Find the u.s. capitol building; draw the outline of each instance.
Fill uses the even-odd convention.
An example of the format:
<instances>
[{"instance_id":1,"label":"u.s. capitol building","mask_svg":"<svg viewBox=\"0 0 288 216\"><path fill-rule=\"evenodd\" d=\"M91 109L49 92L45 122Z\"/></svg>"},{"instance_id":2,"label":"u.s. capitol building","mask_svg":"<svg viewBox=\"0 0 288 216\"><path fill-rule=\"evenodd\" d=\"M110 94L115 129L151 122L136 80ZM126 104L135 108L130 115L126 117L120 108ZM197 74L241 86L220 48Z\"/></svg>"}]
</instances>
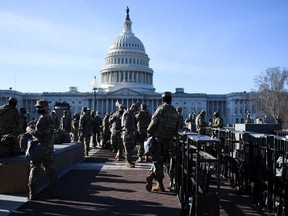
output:
<instances>
[{"instance_id":1,"label":"u.s. capitol building","mask_svg":"<svg viewBox=\"0 0 288 216\"><path fill-rule=\"evenodd\" d=\"M129 10L127 7L123 31L114 41L111 46L105 59L105 66L101 71L101 84L91 92L79 92L77 87L70 87L69 91L63 92L24 93L12 90L0 90L0 105L7 103L8 97L15 97L18 101L18 107L24 107L28 109L30 118L38 116L34 105L39 98L43 98L49 101L51 110L55 108L59 105L68 105L72 114L80 111L83 106L89 107L93 110L99 111L102 115L106 112L112 112L116 110L116 104L119 103L129 108L132 103L146 103L151 113L161 104L161 96L162 92L156 92L153 83L153 77L154 71L149 65L149 59L144 46L140 39L136 37L132 31L132 22L129 16ZM252 119L256 117L256 110L251 101L249 92L240 92L225 94L185 93L183 88L177 88L173 94L173 99L172 104L176 107L181 106L184 118L187 118L189 114L193 113L197 114L201 110L206 110L206 119L213 118L213 111L219 111L224 120L225 124L245 123L246 113L250 112Z\"/></svg>"}]
</instances>

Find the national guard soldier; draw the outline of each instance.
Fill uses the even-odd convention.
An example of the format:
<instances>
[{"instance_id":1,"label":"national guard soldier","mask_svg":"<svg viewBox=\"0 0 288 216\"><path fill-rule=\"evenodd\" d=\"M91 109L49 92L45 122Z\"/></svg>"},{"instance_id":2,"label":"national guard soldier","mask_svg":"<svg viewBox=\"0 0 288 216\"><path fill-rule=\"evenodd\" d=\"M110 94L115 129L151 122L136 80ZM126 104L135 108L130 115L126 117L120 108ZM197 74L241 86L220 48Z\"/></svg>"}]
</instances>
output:
<instances>
[{"instance_id":1,"label":"national guard soldier","mask_svg":"<svg viewBox=\"0 0 288 216\"><path fill-rule=\"evenodd\" d=\"M121 124L122 116L124 112L124 108L121 104L120 106L119 104L118 109L115 113L112 114L109 120L109 124L111 125L111 136L110 140L112 147L112 152L115 152L116 154L115 158L118 162L122 156L123 152L123 142L121 136L122 129Z\"/></svg>"},{"instance_id":2,"label":"national guard soldier","mask_svg":"<svg viewBox=\"0 0 288 216\"><path fill-rule=\"evenodd\" d=\"M71 123L71 129L72 141L74 142L78 142L79 140L79 135L78 137L79 129L80 114L81 113L77 112L76 113L75 112L72 120Z\"/></svg>"},{"instance_id":3,"label":"national guard soldier","mask_svg":"<svg viewBox=\"0 0 288 216\"><path fill-rule=\"evenodd\" d=\"M27 127L27 132L31 134L33 138L33 141L37 141L41 143L44 152L42 159L38 160L30 160L30 172L28 181L29 193L29 199L31 200L35 199L36 193L36 189L37 183L41 168L42 166L44 169L44 171L49 181L49 185L51 190L51 195L54 197L58 197L58 181L56 172L53 166L53 156L54 140L53 136L54 128L54 121L53 117L49 114L48 109L48 101L42 99L38 100L35 106L40 116L36 123L35 127L31 125L31 126Z\"/></svg>"},{"instance_id":4,"label":"national guard soldier","mask_svg":"<svg viewBox=\"0 0 288 216\"><path fill-rule=\"evenodd\" d=\"M214 116L213 121L211 127L214 128L223 128L223 118L221 117L219 112L217 111L216 110L213 114L213 118Z\"/></svg>"},{"instance_id":5,"label":"national guard soldier","mask_svg":"<svg viewBox=\"0 0 288 216\"><path fill-rule=\"evenodd\" d=\"M203 109L198 115L196 118L195 122L196 126L196 133L197 131L200 135L204 135L205 133L206 122L205 121L205 115L206 113Z\"/></svg>"},{"instance_id":6,"label":"national guard soldier","mask_svg":"<svg viewBox=\"0 0 288 216\"><path fill-rule=\"evenodd\" d=\"M138 158L136 161L136 163L141 163L142 161L142 156L144 156L144 142L147 137L147 129L149 124L151 120L151 116L148 110L147 109L147 105L145 104L141 104L140 107L140 112L135 115L136 119L137 130L138 134L138 140L137 138L136 143L138 146L138 152L137 154ZM145 155L145 157L144 161L147 161L147 155Z\"/></svg>"},{"instance_id":7,"label":"national guard soldier","mask_svg":"<svg viewBox=\"0 0 288 216\"><path fill-rule=\"evenodd\" d=\"M20 134L23 128L23 124L21 116L19 110L16 108L17 104L17 99L15 98L10 97L8 100L8 104L6 104L0 107L0 137L1 141L0 146L0 157L2 156L6 156L18 154L20 153L20 149L19 144L17 138Z\"/></svg>"},{"instance_id":8,"label":"national guard soldier","mask_svg":"<svg viewBox=\"0 0 288 216\"><path fill-rule=\"evenodd\" d=\"M101 119L100 114L97 110L94 116L94 112L91 113L92 119L92 139L93 147L96 148L98 144L100 147L101 145L101 139L102 123L102 117Z\"/></svg>"},{"instance_id":9,"label":"national guard soldier","mask_svg":"<svg viewBox=\"0 0 288 216\"><path fill-rule=\"evenodd\" d=\"M17 99L10 97L8 100L8 104L6 104L0 107L0 135L13 134L19 134L22 126L21 123L22 122L19 110L16 108L17 104Z\"/></svg>"},{"instance_id":10,"label":"national guard soldier","mask_svg":"<svg viewBox=\"0 0 288 216\"><path fill-rule=\"evenodd\" d=\"M92 121L90 109L86 107L83 107L82 110L82 115L80 116L79 125L79 133L80 137L79 137L81 142L84 146L84 155L87 156L89 155L90 147L90 141L92 133Z\"/></svg>"},{"instance_id":11,"label":"national guard soldier","mask_svg":"<svg viewBox=\"0 0 288 216\"><path fill-rule=\"evenodd\" d=\"M132 168L135 167L135 164L132 160L132 152L135 147L135 140L136 126L136 122L135 113L138 109L138 107L136 104L132 104L128 110L124 112L122 119L122 127L123 133L122 135L123 139L123 143L125 154L125 164L128 168Z\"/></svg>"},{"instance_id":12,"label":"national guard soldier","mask_svg":"<svg viewBox=\"0 0 288 216\"><path fill-rule=\"evenodd\" d=\"M152 153L152 158L153 166L151 170L146 178L146 190L150 192L152 189L153 178L157 181L157 186L153 187L153 191L160 191L164 192L165 190L163 183L164 173L164 169L163 165L169 158L169 152L170 144L172 141L174 136L177 132L179 127L179 116L175 108L171 105L172 99L172 92L164 92L162 95L162 103L153 114L152 118L147 130L148 136L154 136L156 140L156 148L154 153Z\"/></svg>"},{"instance_id":13,"label":"national guard soldier","mask_svg":"<svg viewBox=\"0 0 288 216\"><path fill-rule=\"evenodd\" d=\"M109 149L110 149L111 145L110 144L110 135L111 137L110 125L109 121L111 113L107 112L108 113L105 113L102 123L102 148Z\"/></svg>"},{"instance_id":14,"label":"national guard soldier","mask_svg":"<svg viewBox=\"0 0 288 216\"><path fill-rule=\"evenodd\" d=\"M184 118L182 114L182 108L183 107L179 106L177 107L176 108L177 113L178 111L179 119L179 129L182 130L184 129L184 124L185 126L184 119Z\"/></svg>"}]
</instances>

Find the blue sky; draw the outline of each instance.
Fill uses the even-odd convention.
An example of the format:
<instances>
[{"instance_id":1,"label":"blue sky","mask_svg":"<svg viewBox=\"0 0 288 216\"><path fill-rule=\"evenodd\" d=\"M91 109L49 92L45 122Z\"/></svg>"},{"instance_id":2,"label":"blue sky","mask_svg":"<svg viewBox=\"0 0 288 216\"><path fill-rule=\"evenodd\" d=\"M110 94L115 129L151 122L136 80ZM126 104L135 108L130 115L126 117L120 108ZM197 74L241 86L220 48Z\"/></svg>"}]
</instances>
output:
<instances>
[{"instance_id":1,"label":"blue sky","mask_svg":"<svg viewBox=\"0 0 288 216\"><path fill-rule=\"evenodd\" d=\"M63 92L68 91L70 86L76 86L80 92L91 92L91 82L94 75L101 84L100 70L104 67L104 59L108 52L110 46L123 29L123 22L126 14L126 7L129 6L133 32L143 43L150 60L150 66L154 71L154 86L157 92L168 90L174 92L176 87L183 87L185 92L194 93L225 94L233 92L250 91L255 88L254 77L270 67L288 67L288 53L288 0L181 0L177 1L157 0L133 1L115 0L0 0L0 89L7 89L11 88L23 92Z\"/></svg>"}]
</instances>

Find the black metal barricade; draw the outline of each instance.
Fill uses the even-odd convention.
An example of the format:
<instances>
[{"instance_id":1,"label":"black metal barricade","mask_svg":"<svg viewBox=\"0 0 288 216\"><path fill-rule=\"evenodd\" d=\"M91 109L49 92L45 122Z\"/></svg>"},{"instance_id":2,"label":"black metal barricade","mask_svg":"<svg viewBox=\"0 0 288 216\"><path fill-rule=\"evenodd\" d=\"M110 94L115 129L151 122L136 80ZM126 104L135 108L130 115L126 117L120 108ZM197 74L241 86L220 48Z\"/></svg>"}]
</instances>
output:
<instances>
[{"instance_id":1,"label":"black metal barricade","mask_svg":"<svg viewBox=\"0 0 288 216\"><path fill-rule=\"evenodd\" d=\"M176 161L177 165L176 178L176 191L182 206L182 215L219 215L219 202L220 180L220 163L221 141L218 139L207 136L206 135L202 136L192 132L180 132L178 139L178 153ZM210 155L211 149L216 150L216 156ZM209 204L209 208L206 207L207 201Z\"/></svg>"}]
</instances>

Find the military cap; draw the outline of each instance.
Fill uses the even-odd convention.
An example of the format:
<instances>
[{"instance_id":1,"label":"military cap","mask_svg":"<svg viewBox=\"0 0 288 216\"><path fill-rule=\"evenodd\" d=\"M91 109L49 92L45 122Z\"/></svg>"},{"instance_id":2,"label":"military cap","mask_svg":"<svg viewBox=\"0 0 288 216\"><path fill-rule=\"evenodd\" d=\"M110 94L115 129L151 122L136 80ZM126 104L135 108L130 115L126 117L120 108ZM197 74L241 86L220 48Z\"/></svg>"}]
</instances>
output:
<instances>
[{"instance_id":1,"label":"military cap","mask_svg":"<svg viewBox=\"0 0 288 216\"><path fill-rule=\"evenodd\" d=\"M215 111L213 114L213 116L219 116L219 112Z\"/></svg>"},{"instance_id":2,"label":"military cap","mask_svg":"<svg viewBox=\"0 0 288 216\"><path fill-rule=\"evenodd\" d=\"M45 99L40 99L39 101L38 99L35 105L35 107L48 107L48 101L44 100Z\"/></svg>"},{"instance_id":3,"label":"military cap","mask_svg":"<svg viewBox=\"0 0 288 216\"><path fill-rule=\"evenodd\" d=\"M182 107L181 106L177 106L179 107L176 107L176 111L182 111Z\"/></svg>"}]
</instances>

